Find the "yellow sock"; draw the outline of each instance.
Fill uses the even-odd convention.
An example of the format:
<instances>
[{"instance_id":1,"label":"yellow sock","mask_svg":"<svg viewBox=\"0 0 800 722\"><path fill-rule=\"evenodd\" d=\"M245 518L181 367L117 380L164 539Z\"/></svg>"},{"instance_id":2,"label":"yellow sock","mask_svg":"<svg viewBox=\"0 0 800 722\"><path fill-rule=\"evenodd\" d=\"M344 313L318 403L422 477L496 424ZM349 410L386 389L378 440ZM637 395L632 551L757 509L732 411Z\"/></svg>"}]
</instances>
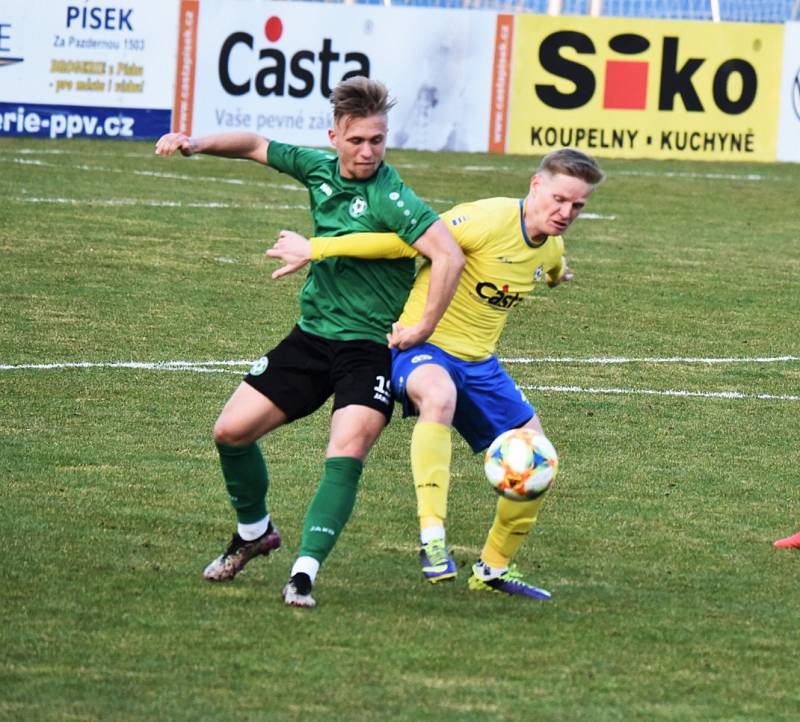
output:
<instances>
[{"instance_id":1,"label":"yellow sock","mask_svg":"<svg viewBox=\"0 0 800 722\"><path fill-rule=\"evenodd\" d=\"M418 512L421 528L443 525L447 512L447 498L449 486L451 453L451 434L449 426L433 422L418 421L413 430L411 442L411 463L417 498Z\"/></svg>"},{"instance_id":2,"label":"yellow sock","mask_svg":"<svg viewBox=\"0 0 800 722\"><path fill-rule=\"evenodd\" d=\"M426 516L420 516L419 521L420 529L422 530L430 528L436 528L443 527L444 523L444 519L436 515L428 515Z\"/></svg>"},{"instance_id":3,"label":"yellow sock","mask_svg":"<svg viewBox=\"0 0 800 722\"><path fill-rule=\"evenodd\" d=\"M481 560L490 566L500 568L508 566L511 559L518 550L530 530L535 524L539 511L544 499L543 495L535 500L522 502L509 500L502 497L498 500L494 522L490 530L481 554Z\"/></svg>"}]
</instances>

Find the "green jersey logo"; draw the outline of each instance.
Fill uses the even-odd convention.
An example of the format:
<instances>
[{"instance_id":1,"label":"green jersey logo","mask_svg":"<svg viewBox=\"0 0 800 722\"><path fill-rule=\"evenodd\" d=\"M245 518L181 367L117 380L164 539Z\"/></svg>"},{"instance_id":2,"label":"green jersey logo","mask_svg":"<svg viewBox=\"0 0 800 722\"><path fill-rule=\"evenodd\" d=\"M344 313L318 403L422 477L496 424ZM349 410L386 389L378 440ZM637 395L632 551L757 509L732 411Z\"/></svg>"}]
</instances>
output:
<instances>
[{"instance_id":1,"label":"green jersey logo","mask_svg":"<svg viewBox=\"0 0 800 722\"><path fill-rule=\"evenodd\" d=\"M261 375L267 369L269 361L267 356L263 356L256 361L255 361L250 370L250 375L255 376Z\"/></svg>"},{"instance_id":2,"label":"green jersey logo","mask_svg":"<svg viewBox=\"0 0 800 722\"><path fill-rule=\"evenodd\" d=\"M364 214L367 209L367 203L365 199L360 196L356 196L351 202L349 210L349 213L352 218L357 218Z\"/></svg>"}]
</instances>

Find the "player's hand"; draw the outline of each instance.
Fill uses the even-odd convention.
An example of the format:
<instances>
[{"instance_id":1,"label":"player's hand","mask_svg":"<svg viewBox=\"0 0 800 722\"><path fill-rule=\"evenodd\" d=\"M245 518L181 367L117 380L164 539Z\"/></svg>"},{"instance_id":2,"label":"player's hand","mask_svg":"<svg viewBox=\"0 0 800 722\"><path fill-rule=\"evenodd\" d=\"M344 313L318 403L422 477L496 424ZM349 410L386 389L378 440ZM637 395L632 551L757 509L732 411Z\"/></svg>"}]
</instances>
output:
<instances>
[{"instance_id":1,"label":"player's hand","mask_svg":"<svg viewBox=\"0 0 800 722\"><path fill-rule=\"evenodd\" d=\"M566 257L563 257L563 268L561 276L555 280L551 280L549 274L548 277L547 284L549 288L554 288L561 283L569 282L573 280L574 276L568 265Z\"/></svg>"},{"instance_id":2,"label":"player's hand","mask_svg":"<svg viewBox=\"0 0 800 722\"><path fill-rule=\"evenodd\" d=\"M392 326L392 331L387 334L387 339L389 348L397 348L401 350L407 349L425 342L430 336L432 331L425 328L419 324L405 328L399 322L395 322Z\"/></svg>"},{"instance_id":3,"label":"player's hand","mask_svg":"<svg viewBox=\"0 0 800 722\"><path fill-rule=\"evenodd\" d=\"M277 279L295 272L311 261L311 244L309 240L300 234L287 230L281 230L273 247L266 251L266 255L273 258L279 258L286 264L272 273L272 278Z\"/></svg>"},{"instance_id":4,"label":"player's hand","mask_svg":"<svg viewBox=\"0 0 800 722\"><path fill-rule=\"evenodd\" d=\"M155 151L155 155L171 156L177 151L187 157L191 156L196 150L194 140L182 133L169 133L162 136L156 143Z\"/></svg>"}]
</instances>

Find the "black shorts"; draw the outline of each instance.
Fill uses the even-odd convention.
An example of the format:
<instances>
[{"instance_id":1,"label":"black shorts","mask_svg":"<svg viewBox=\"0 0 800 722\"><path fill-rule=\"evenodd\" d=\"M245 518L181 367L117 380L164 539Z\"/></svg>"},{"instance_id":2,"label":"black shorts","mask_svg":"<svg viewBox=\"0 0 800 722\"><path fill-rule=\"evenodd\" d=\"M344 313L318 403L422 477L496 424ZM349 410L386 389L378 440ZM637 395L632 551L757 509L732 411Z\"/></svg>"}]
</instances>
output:
<instances>
[{"instance_id":1,"label":"black shorts","mask_svg":"<svg viewBox=\"0 0 800 722\"><path fill-rule=\"evenodd\" d=\"M284 412L290 421L309 415L322 406L330 396L334 396L333 411L346 406L355 404L375 409L383 413L388 424L392 414L393 404L390 386L391 372L391 353L386 346L369 340L343 341L330 340L306 332L295 326L287 337L272 350L255 362L244 381L266 396Z\"/></svg>"}]
</instances>

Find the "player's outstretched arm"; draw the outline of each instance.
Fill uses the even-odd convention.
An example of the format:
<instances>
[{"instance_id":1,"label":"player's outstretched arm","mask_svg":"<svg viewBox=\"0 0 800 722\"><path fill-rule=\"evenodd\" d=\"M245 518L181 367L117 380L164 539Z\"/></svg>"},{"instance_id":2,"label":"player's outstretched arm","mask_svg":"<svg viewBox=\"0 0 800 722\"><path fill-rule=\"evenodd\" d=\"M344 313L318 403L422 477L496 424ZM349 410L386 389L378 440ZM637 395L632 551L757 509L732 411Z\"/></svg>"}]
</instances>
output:
<instances>
[{"instance_id":1,"label":"player's outstretched arm","mask_svg":"<svg viewBox=\"0 0 800 722\"><path fill-rule=\"evenodd\" d=\"M319 260L334 256L344 256L368 259L415 257L419 255L413 247L404 242L395 233L356 233L333 237L316 237L309 239L292 231L282 230L272 248L266 251L267 256L283 260L285 265L273 272L272 278L276 279L297 271L312 260Z\"/></svg>"},{"instance_id":2,"label":"player's outstretched arm","mask_svg":"<svg viewBox=\"0 0 800 722\"><path fill-rule=\"evenodd\" d=\"M395 233L380 233L364 232L332 237L314 237L310 239L311 245L311 260L320 260L333 256L347 256L365 259L393 259L417 257L419 254L414 247L406 243Z\"/></svg>"},{"instance_id":3,"label":"player's outstretched arm","mask_svg":"<svg viewBox=\"0 0 800 722\"><path fill-rule=\"evenodd\" d=\"M439 220L432 224L418 239L414 245L415 249L431 261L431 269L426 306L418 323L405 329L396 323L391 333L387 335L390 347L405 349L424 342L433 332L452 299L458 284L465 262L462 250L443 222Z\"/></svg>"},{"instance_id":4,"label":"player's outstretched arm","mask_svg":"<svg viewBox=\"0 0 800 722\"><path fill-rule=\"evenodd\" d=\"M177 152L187 157L199 153L231 158L250 159L266 165L269 140L255 133L245 132L228 132L197 137L191 137L181 133L169 133L164 135L157 141L155 151L156 155L170 156Z\"/></svg>"}]
</instances>

